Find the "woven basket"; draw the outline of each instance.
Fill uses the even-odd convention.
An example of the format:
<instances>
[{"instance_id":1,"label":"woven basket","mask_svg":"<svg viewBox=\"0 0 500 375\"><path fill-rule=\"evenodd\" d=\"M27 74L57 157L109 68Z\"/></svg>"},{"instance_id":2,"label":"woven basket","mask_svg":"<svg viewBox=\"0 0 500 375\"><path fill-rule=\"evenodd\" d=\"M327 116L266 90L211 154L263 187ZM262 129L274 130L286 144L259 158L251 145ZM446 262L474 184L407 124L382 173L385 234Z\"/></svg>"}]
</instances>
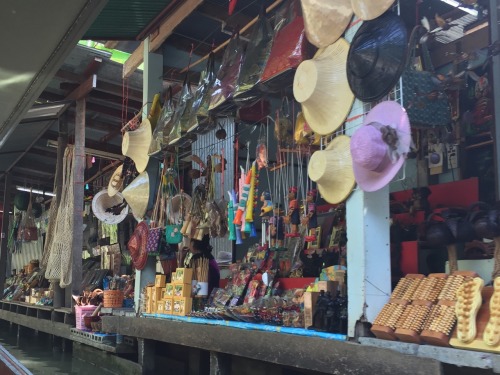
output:
<instances>
[{"instance_id":1,"label":"woven basket","mask_svg":"<svg viewBox=\"0 0 500 375\"><path fill-rule=\"evenodd\" d=\"M104 293L103 303L103 307L108 308L118 308L123 306L124 295L122 290L105 290Z\"/></svg>"}]
</instances>

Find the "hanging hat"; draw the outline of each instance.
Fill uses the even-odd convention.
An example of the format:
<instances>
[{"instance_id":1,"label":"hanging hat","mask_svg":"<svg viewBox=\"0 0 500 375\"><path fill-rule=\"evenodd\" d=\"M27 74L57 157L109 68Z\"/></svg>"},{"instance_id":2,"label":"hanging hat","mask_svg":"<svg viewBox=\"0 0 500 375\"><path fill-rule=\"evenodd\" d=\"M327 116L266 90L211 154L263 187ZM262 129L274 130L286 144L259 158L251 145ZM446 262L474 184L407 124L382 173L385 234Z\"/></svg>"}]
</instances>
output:
<instances>
[{"instance_id":1,"label":"hanging hat","mask_svg":"<svg viewBox=\"0 0 500 375\"><path fill-rule=\"evenodd\" d=\"M405 109L396 102L386 101L377 105L367 114L361 127L353 135L351 141L351 151L355 178L361 189L368 192L376 191L387 185L399 171L404 162L411 145L411 134L410 123Z\"/></svg>"},{"instance_id":2,"label":"hanging hat","mask_svg":"<svg viewBox=\"0 0 500 375\"><path fill-rule=\"evenodd\" d=\"M341 135L334 138L324 150L315 152L311 157L308 167L308 174L310 179L315 182L320 193L325 200L332 204L336 204L345 200L350 194L355 185L355 181L352 166L352 162L349 145L350 145L350 137Z\"/></svg>"},{"instance_id":3,"label":"hanging hat","mask_svg":"<svg viewBox=\"0 0 500 375\"><path fill-rule=\"evenodd\" d=\"M137 270L141 270L146 266L148 254L146 250L146 246L148 237L148 229L147 225L144 221L137 224L134 232L130 238L127 246L131 256L133 265Z\"/></svg>"},{"instance_id":4,"label":"hanging hat","mask_svg":"<svg viewBox=\"0 0 500 375\"><path fill-rule=\"evenodd\" d=\"M117 167L117 168L112 175L108 184L108 195L112 197L120 191L123 185L123 182L124 178L122 174L123 174L123 164Z\"/></svg>"},{"instance_id":5,"label":"hanging hat","mask_svg":"<svg viewBox=\"0 0 500 375\"><path fill-rule=\"evenodd\" d=\"M124 189L122 193L132 212L136 218L144 218L147 211L153 208L154 204L154 200L156 197L156 192L158 188L159 182L158 169L159 171L159 162L156 158L151 158L145 171L141 173Z\"/></svg>"},{"instance_id":6,"label":"hanging hat","mask_svg":"<svg viewBox=\"0 0 500 375\"><path fill-rule=\"evenodd\" d=\"M109 196L106 190L102 190L95 195L92 201L92 210L97 219L107 224L117 224L123 221L126 217L128 213L128 207L124 201L122 194L118 192L113 196Z\"/></svg>"},{"instance_id":7,"label":"hanging hat","mask_svg":"<svg viewBox=\"0 0 500 375\"><path fill-rule=\"evenodd\" d=\"M167 204L167 217L170 222L175 223L183 222L185 214L191 211L191 207L192 201L191 197L187 193L182 192L174 196L171 200L170 204Z\"/></svg>"},{"instance_id":8,"label":"hanging hat","mask_svg":"<svg viewBox=\"0 0 500 375\"><path fill-rule=\"evenodd\" d=\"M30 199L30 193L25 191L17 191L14 198L14 205L18 210L22 211L26 211L28 207Z\"/></svg>"},{"instance_id":9,"label":"hanging hat","mask_svg":"<svg viewBox=\"0 0 500 375\"><path fill-rule=\"evenodd\" d=\"M306 120L313 131L321 135L330 134L343 124L350 110L354 100L354 96L351 91L347 80L346 67L349 43L341 37L337 42L325 48L312 59L301 63L296 72L293 85L294 98L302 104L302 110Z\"/></svg>"},{"instance_id":10,"label":"hanging hat","mask_svg":"<svg viewBox=\"0 0 500 375\"><path fill-rule=\"evenodd\" d=\"M151 122L145 118L136 130L132 131L126 131L123 136L122 145L122 155L129 157L134 161L137 170L140 174L144 171L148 163L149 157L148 152L152 137Z\"/></svg>"},{"instance_id":11,"label":"hanging hat","mask_svg":"<svg viewBox=\"0 0 500 375\"><path fill-rule=\"evenodd\" d=\"M347 61L347 75L350 87L355 96L362 101L369 102L377 101L389 93L399 79L406 63L407 45L407 34L405 25L401 18L392 12L387 12L377 19L363 23L352 40Z\"/></svg>"},{"instance_id":12,"label":"hanging hat","mask_svg":"<svg viewBox=\"0 0 500 375\"><path fill-rule=\"evenodd\" d=\"M350 0L338 0L334 1L316 0L301 0L302 11L304 19L304 23L306 35L309 42L319 48L327 47L337 41L339 37L343 34L351 19L353 14L351 6Z\"/></svg>"},{"instance_id":13,"label":"hanging hat","mask_svg":"<svg viewBox=\"0 0 500 375\"><path fill-rule=\"evenodd\" d=\"M394 2L396 0L351 0L351 6L354 13L357 17L363 20L371 20L376 18L380 16L388 10Z\"/></svg>"}]
</instances>

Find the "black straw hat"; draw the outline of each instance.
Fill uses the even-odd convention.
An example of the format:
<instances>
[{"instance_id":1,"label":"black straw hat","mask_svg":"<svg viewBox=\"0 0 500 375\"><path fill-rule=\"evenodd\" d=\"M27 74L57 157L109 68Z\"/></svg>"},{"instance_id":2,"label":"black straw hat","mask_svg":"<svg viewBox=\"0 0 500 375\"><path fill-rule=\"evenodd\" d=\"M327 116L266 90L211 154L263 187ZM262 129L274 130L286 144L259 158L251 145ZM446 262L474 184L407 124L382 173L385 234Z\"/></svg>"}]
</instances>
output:
<instances>
[{"instance_id":1,"label":"black straw hat","mask_svg":"<svg viewBox=\"0 0 500 375\"><path fill-rule=\"evenodd\" d=\"M407 33L405 25L399 16L390 11L373 20L363 22L351 43L347 61L347 76L350 87L355 96L362 101L369 102L378 100L388 94L395 85L400 77L405 66L407 51Z\"/></svg>"}]
</instances>

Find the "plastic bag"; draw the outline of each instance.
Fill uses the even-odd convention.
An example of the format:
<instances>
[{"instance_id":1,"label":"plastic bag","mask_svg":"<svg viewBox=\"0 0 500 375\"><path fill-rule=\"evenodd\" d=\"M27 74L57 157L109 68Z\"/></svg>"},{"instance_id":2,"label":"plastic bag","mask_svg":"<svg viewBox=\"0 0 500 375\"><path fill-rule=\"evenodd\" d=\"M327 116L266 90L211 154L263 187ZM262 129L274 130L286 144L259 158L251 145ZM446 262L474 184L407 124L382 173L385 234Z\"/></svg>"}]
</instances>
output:
<instances>
[{"instance_id":1,"label":"plastic bag","mask_svg":"<svg viewBox=\"0 0 500 375\"><path fill-rule=\"evenodd\" d=\"M169 145L177 145L180 141L182 136L187 133L187 128L182 128L183 121L181 120L185 119L185 113L191 109L192 102L193 96L189 84L187 75L186 75L178 104L174 114L173 125L172 129L169 135Z\"/></svg>"},{"instance_id":2,"label":"plastic bag","mask_svg":"<svg viewBox=\"0 0 500 375\"><path fill-rule=\"evenodd\" d=\"M173 125L173 120L175 111L175 107L173 103L172 96L172 90L173 89L169 88L169 97L165 102L161 112L156 126L153 132L152 139L148 152L149 156L153 156L158 154L164 147L168 145L169 141L169 136L174 124Z\"/></svg>"}]
</instances>

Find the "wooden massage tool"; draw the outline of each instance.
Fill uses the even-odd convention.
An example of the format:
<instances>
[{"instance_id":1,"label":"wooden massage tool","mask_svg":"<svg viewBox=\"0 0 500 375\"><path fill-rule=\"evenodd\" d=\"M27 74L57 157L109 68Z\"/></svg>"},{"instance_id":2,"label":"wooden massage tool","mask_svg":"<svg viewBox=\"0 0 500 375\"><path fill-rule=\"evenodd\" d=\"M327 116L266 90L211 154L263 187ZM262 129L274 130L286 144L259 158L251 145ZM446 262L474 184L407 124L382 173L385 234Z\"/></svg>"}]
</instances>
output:
<instances>
[{"instance_id":1,"label":"wooden massage tool","mask_svg":"<svg viewBox=\"0 0 500 375\"><path fill-rule=\"evenodd\" d=\"M395 332L396 329L406 306L412 301L414 293L417 291L421 282L424 278L424 275L418 274L408 274L405 278L401 278L394 290L388 303L383 308L374 321L371 330L375 335L377 337L381 339L393 340L397 339Z\"/></svg>"},{"instance_id":2,"label":"wooden massage tool","mask_svg":"<svg viewBox=\"0 0 500 375\"><path fill-rule=\"evenodd\" d=\"M420 335L421 339L426 342L434 345L443 346L449 346L449 338L456 321L455 309L456 295L457 291L466 279L465 272L459 272L448 276L444 281L445 281L437 297L437 304L432 306L428 316L424 324L423 329Z\"/></svg>"},{"instance_id":3,"label":"wooden massage tool","mask_svg":"<svg viewBox=\"0 0 500 375\"><path fill-rule=\"evenodd\" d=\"M496 277L493 284L494 290L489 303L489 319L487 324L483 333L483 340L487 346L497 346L500 342L500 277Z\"/></svg>"},{"instance_id":4,"label":"wooden massage tool","mask_svg":"<svg viewBox=\"0 0 500 375\"><path fill-rule=\"evenodd\" d=\"M457 318L457 339L464 343L472 342L476 336L476 316L478 311L481 306L482 300L481 292L484 286L484 281L478 277L467 280L461 285L457 292L457 301L455 306L455 310Z\"/></svg>"}]
</instances>

